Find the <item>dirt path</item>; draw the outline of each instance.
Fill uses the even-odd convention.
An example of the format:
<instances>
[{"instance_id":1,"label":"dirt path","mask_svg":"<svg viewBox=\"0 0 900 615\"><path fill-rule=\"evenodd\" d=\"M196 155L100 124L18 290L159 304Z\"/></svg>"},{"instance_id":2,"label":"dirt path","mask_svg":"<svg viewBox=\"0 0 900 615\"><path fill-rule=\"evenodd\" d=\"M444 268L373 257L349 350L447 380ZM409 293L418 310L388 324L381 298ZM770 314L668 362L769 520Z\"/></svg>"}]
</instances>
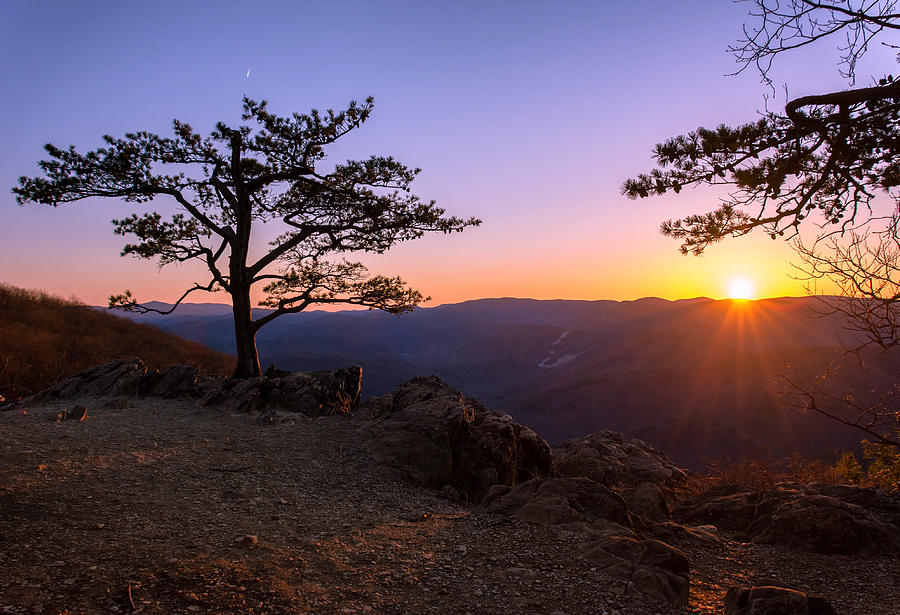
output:
<instances>
[{"instance_id":1,"label":"dirt path","mask_svg":"<svg viewBox=\"0 0 900 615\"><path fill-rule=\"evenodd\" d=\"M0 413L0 613L482 613L649 614L669 611L624 592L624 587L573 556L577 539L521 522L470 512L428 491L398 483L372 466L357 444L361 421L343 416L264 425L247 416L220 415L185 401L135 400L127 409L107 409L89 401L86 421L54 422L57 408L46 406ZM754 576L779 575L810 590L828 594L840 613L891 613L900 596L894 581L900 574L897 559L824 558L726 542L714 547L697 547L688 553L692 566L692 607L687 612L713 612L726 586Z\"/></svg>"}]
</instances>

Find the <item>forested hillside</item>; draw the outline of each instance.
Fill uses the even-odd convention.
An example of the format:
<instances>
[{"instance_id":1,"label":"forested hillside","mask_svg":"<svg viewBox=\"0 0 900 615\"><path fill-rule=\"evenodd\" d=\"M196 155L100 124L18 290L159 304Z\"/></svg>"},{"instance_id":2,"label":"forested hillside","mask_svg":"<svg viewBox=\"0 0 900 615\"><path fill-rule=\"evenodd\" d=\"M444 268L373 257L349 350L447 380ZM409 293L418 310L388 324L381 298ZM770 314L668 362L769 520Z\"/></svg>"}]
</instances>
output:
<instances>
[{"instance_id":1,"label":"forested hillside","mask_svg":"<svg viewBox=\"0 0 900 615\"><path fill-rule=\"evenodd\" d=\"M227 374L233 370L234 357L210 349L200 343L184 339L149 325L141 324L82 304L43 293L0 284L0 395L9 400L29 395L72 374L112 359L138 357L151 369L186 363L195 363L202 372Z\"/></svg>"}]
</instances>

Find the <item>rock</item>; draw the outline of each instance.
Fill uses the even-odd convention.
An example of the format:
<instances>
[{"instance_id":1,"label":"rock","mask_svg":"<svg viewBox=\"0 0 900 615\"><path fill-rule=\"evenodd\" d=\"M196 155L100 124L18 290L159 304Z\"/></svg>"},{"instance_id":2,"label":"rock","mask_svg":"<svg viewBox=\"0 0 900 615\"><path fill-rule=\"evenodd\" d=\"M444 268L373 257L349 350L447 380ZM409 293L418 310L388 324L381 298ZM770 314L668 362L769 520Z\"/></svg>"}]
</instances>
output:
<instances>
[{"instance_id":1,"label":"rock","mask_svg":"<svg viewBox=\"0 0 900 615\"><path fill-rule=\"evenodd\" d=\"M237 538L234 542L247 546L257 545L258 541L258 537L255 535L245 535Z\"/></svg>"},{"instance_id":2,"label":"rock","mask_svg":"<svg viewBox=\"0 0 900 615\"><path fill-rule=\"evenodd\" d=\"M69 399L78 397L135 396L139 393L141 381L146 372L146 368L140 360L136 359L114 361L80 372L28 398L24 402L32 401L39 402L60 399Z\"/></svg>"},{"instance_id":3,"label":"rock","mask_svg":"<svg viewBox=\"0 0 900 615\"><path fill-rule=\"evenodd\" d=\"M139 390L140 395L159 396L168 398L193 397L199 394L199 376L197 368L192 365L180 365L171 367L161 372L157 370L147 372L140 381Z\"/></svg>"},{"instance_id":4,"label":"rock","mask_svg":"<svg viewBox=\"0 0 900 615\"><path fill-rule=\"evenodd\" d=\"M393 394L388 394L384 395L369 397L354 410L354 415L362 419L371 419L378 418L391 411L393 404Z\"/></svg>"},{"instance_id":5,"label":"rock","mask_svg":"<svg viewBox=\"0 0 900 615\"><path fill-rule=\"evenodd\" d=\"M582 476L608 486L620 483L624 477L623 467L624 455L618 448L622 443L622 435L609 431L603 431L583 438L565 441L552 450L557 473L562 476L576 477Z\"/></svg>"},{"instance_id":6,"label":"rock","mask_svg":"<svg viewBox=\"0 0 900 615\"><path fill-rule=\"evenodd\" d=\"M451 484L467 494L472 494L475 502L480 500L494 484L514 485L550 472L552 467L549 446L531 430L515 422L506 414L486 410L475 400L469 399L464 402L472 408L474 413L471 421L467 421L453 449L455 460Z\"/></svg>"},{"instance_id":7,"label":"rock","mask_svg":"<svg viewBox=\"0 0 900 615\"><path fill-rule=\"evenodd\" d=\"M702 499L682 505L677 515L680 521L690 523L710 523L719 528L738 532L744 538L755 542L788 546L814 552L832 554L865 554L892 553L900 549L900 500L883 492L855 487L811 484L806 486L784 483L764 492L744 491Z\"/></svg>"},{"instance_id":8,"label":"rock","mask_svg":"<svg viewBox=\"0 0 900 615\"><path fill-rule=\"evenodd\" d=\"M669 517L669 508L661 489L656 483L644 482L626 492L625 497L629 510L646 521L667 521Z\"/></svg>"},{"instance_id":9,"label":"rock","mask_svg":"<svg viewBox=\"0 0 900 615\"><path fill-rule=\"evenodd\" d=\"M201 403L208 406L216 405L230 411L273 413L282 411L314 416L348 413L358 404L361 386L361 368L356 366L338 370L303 373L293 373L270 369L265 376L240 380L200 376L195 366L188 365L174 366L162 371L148 371L141 361L134 359L127 361L114 361L79 373L23 401L36 401L88 397L114 397L115 401L108 402L112 407L127 408L127 398L140 395L174 398L202 397Z\"/></svg>"},{"instance_id":10,"label":"rock","mask_svg":"<svg viewBox=\"0 0 900 615\"><path fill-rule=\"evenodd\" d=\"M85 406L79 404L75 404L72 409L64 412L64 420L69 420L82 421L87 418L87 410Z\"/></svg>"},{"instance_id":11,"label":"rock","mask_svg":"<svg viewBox=\"0 0 900 615\"><path fill-rule=\"evenodd\" d=\"M453 474L452 445L461 439L465 424L474 419L474 411L465 404L463 398L437 379L416 379L399 386L389 401L379 400L380 412L377 419L362 424L363 446L376 462L397 468L405 479L420 485L437 489L451 483ZM369 406L368 402L361 411L365 413Z\"/></svg>"},{"instance_id":12,"label":"rock","mask_svg":"<svg viewBox=\"0 0 900 615\"><path fill-rule=\"evenodd\" d=\"M124 396L117 396L107 401L103 406L105 408L119 409L123 409L127 408L129 404L128 397Z\"/></svg>"},{"instance_id":13,"label":"rock","mask_svg":"<svg viewBox=\"0 0 900 615\"><path fill-rule=\"evenodd\" d=\"M666 456L642 440L625 440L621 434L606 430L580 438L569 440L552 449L557 475L565 477L584 477L624 494L629 510L643 520L645 530L655 523L668 521L670 517L670 498L674 504L674 488L687 478L687 473L670 462Z\"/></svg>"},{"instance_id":14,"label":"rock","mask_svg":"<svg viewBox=\"0 0 900 615\"><path fill-rule=\"evenodd\" d=\"M882 522L864 508L829 496L806 494L801 497L793 498L783 502L769 515L761 515L749 526L747 532L754 542L788 545L817 553L838 554L897 552L900 548L900 536L894 527Z\"/></svg>"},{"instance_id":15,"label":"rock","mask_svg":"<svg viewBox=\"0 0 900 615\"><path fill-rule=\"evenodd\" d=\"M125 398L127 407L127 398L142 395L148 395L170 397L189 397L198 395L200 377L195 366L188 365L173 366L161 372L157 370L149 371L139 359L113 361L78 373L26 399L39 402L50 400L90 397L104 397Z\"/></svg>"},{"instance_id":16,"label":"rock","mask_svg":"<svg viewBox=\"0 0 900 615\"><path fill-rule=\"evenodd\" d=\"M333 371L303 372L284 372L270 369L270 375L244 379L221 379L200 401L200 405L215 406L227 411L269 413L282 412L299 413L309 416L319 416L348 413L358 404L361 387L362 369L358 365Z\"/></svg>"},{"instance_id":17,"label":"rock","mask_svg":"<svg viewBox=\"0 0 900 615\"><path fill-rule=\"evenodd\" d=\"M836 615L835 611L824 597L818 596L810 596L798 590L775 586L756 586L751 588L745 587L733 587L728 589L725 598L725 615Z\"/></svg>"},{"instance_id":18,"label":"rock","mask_svg":"<svg viewBox=\"0 0 900 615\"><path fill-rule=\"evenodd\" d=\"M437 490L449 484L471 503L480 502L494 485L513 485L536 476L548 475L553 470L549 446L531 430L513 421L507 414L486 410L476 399L466 397L433 375L427 378L415 378L397 388L392 395L368 400L361 406L359 415L369 418L360 427L365 448L375 461L398 470L404 479Z\"/></svg>"},{"instance_id":19,"label":"rock","mask_svg":"<svg viewBox=\"0 0 900 615\"><path fill-rule=\"evenodd\" d=\"M687 558L681 551L657 540L641 540L629 537L611 536L587 545L581 557L597 565L608 575L627 581L627 587L639 592L665 601L672 605L682 606L687 604L689 592L689 564Z\"/></svg>"},{"instance_id":20,"label":"rock","mask_svg":"<svg viewBox=\"0 0 900 615\"><path fill-rule=\"evenodd\" d=\"M511 515L536 524L553 526L566 525L577 528L579 523L588 528L596 527L599 533L608 533L609 525L601 522L611 522L617 525L619 535L632 533L632 524L625 501L617 494L605 486L586 478L537 478L513 487L503 489L495 488L488 493L480 507L483 511Z\"/></svg>"},{"instance_id":21,"label":"rock","mask_svg":"<svg viewBox=\"0 0 900 615\"><path fill-rule=\"evenodd\" d=\"M55 414L55 421L60 422L73 420L76 421L84 421L87 417L87 411L86 407L80 404L76 404L70 409L63 409L62 411Z\"/></svg>"},{"instance_id":22,"label":"rock","mask_svg":"<svg viewBox=\"0 0 900 615\"><path fill-rule=\"evenodd\" d=\"M813 483L806 488L818 494L835 498L845 502L857 505L881 515L882 520L900 528L900 494L895 492L891 494L880 488L866 488L849 485L840 485Z\"/></svg>"},{"instance_id":23,"label":"rock","mask_svg":"<svg viewBox=\"0 0 900 615\"><path fill-rule=\"evenodd\" d=\"M663 486L673 486L686 478L686 473L672 463L661 453L645 442L638 440L625 441L622 435L608 430L604 430L584 437L566 441L554 448L553 453L556 469L559 475L572 477L583 476L605 485L633 487L645 482Z\"/></svg>"},{"instance_id":24,"label":"rock","mask_svg":"<svg viewBox=\"0 0 900 615\"><path fill-rule=\"evenodd\" d=\"M748 490L737 493L715 496L685 505L679 517L682 522L690 524L710 524L721 529L743 532L756 517L756 507L760 498L755 492Z\"/></svg>"}]
</instances>

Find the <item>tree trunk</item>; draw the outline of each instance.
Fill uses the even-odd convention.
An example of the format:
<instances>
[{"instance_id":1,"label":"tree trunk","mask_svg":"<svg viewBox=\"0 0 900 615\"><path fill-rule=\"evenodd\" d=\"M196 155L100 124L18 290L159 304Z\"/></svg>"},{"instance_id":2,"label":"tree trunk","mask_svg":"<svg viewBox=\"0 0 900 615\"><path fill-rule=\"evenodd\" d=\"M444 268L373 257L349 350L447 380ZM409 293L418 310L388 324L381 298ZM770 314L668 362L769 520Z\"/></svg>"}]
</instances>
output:
<instances>
[{"instance_id":1,"label":"tree trunk","mask_svg":"<svg viewBox=\"0 0 900 615\"><path fill-rule=\"evenodd\" d=\"M233 378L247 378L259 376L261 372L255 340L256 331L253 325L249 289L249 287L241 292L233 292L232 298L237 356L237 366Z\"/></svg>"},{"instance_id":2,"label":"tree trunk","mask_svg":"<svg viewBox=\"0 0 900 615\"><path fill-rule=\"evenodd\" d=\"M235 236L230 242L231 253L229 263L229 269L237 355L237 366L233 378L247 378L259 376L261 373L255 339L256 331L252 319L250 291L253 282L248 273L246 264L249 248L252 220L252 205L243 182L241 168L242 137L240 132L232 132L231 137L232 154L231 165L231 173L234 184L234 196L237 202L233 206L236 227Z\"/></svg>"}]
</instances>

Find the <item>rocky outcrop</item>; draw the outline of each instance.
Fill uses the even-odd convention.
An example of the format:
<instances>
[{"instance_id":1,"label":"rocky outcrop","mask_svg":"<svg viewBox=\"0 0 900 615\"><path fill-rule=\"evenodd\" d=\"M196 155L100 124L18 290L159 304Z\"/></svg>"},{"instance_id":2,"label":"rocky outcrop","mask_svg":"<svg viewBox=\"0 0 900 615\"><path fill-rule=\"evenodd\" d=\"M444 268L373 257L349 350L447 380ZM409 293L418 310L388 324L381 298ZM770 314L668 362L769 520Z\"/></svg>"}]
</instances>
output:
<instances>
[{"instance_id":1,"label":"rocky outcrop","mask_svg":"<svg viewBox=\"0 0 900 615\"><path fill-rule=\"evenodd\" d=\"M357 413L368 419L360 427L369 455L408 480L452 495L463 491L481 512L514 516L522 520L578 536L583 548L574 554L624 582L625 592L639 592L674 605L685 605L689 593L688 563L683 553L665 543L643 536L636 528L631 507L645 520L668 520L668 505L661 489L683 479L684 473L646 443L636 441L625 442L619 434L607 432L568 442L553 450L560 476L554 474L550 448L537 434L501 413L488 410L435 377L412 379L389 395L365 401Z\"/></svg>"},{"instance_id":2,"label":"rocky outcrop","mask_svg":"<svg viewBox=\"0 0 900 615\"><path fill-rule=\"evenodd\" d=\"M686 479L685 472L669 461L666 456L642 440L634 439L626 441L621 434L606 430L580 438L569 440L553 448L553 455L558 475L572 477L583 476L607 486L624 487L635 487L642 483L651 483L661 486L672 486Z\"/></svg>"},{"instance_id":3,"label":"rocky outcrop","mask_svg":"<svg viewBox=\"0 0 900 615\"><path fill-rule=\"evenodd\" d=\"M218 407L225 411L275 414L280 412L297 413L312 417L349 413L359 402L363 370L358 365L333 371L293 372L270 370L263 376L243 379L221 379L207 386L208 391L200 401L201 405Z\"/></svg>"},{"instance_id":4,"label":"rocky outcrop","mask_svg":"<svg viewBox=\"0 0 900 615\"><path fill-rule=\"evenodd\" d=\"M670 519L669 505L666 497L658 484L650 482L643 482L625 492L625 499L631 512L639 516L645 521L656 522L664 522Z\"/></svg>"},{"instance_id":5,"label":"rocky outcrop","mask_svg":"<svg viewBox=\"0 0 900 615\"><path fill-rule=\"evenodd\" d=\"M174 366L162 371L149 369L138 359L113 361L78 373L24 400L25 405L30 401L38 402L89 397L115 397L119 396L134 397L140 395L160 396L172 398L198 396L201 391L201 378L195 366L189 365Z\"/></svg>"},{"instance_id":6,"label":"rocky outcrop","mask_svg":"<svg viewBox=\"0 0 900 615\"><path fill-rule=\"evenodd\" d=\"M689 567L687 559L681 551L657 540L642 538L636 530L625 499L604 485L585 477L565 478L536 479L511 487L496 486L489 493L479 508L486 512L512 515L535 524L549 526L560 531L577 533L585 542L578 556L601 568L607 574L626 583L626 591L639 592L675 605L683 605L687 603L689 584Z\"/></svg>"},{"instance_id":7,"label":"rocky outcrop","mask_svg":"<svg viewBox=\"0 0 900 615\"><path fill-rule=\"evenodd\" d=\"M139 390L139 395L157 396L171 398L195 397L202 392L201 383L202 378L199 374L197 368L192 365L181 365L170 367L164 371L152 370L146 371L140 381Z\"/></svg>"},{"instance_id":8,"label":"rocky outcrop","mask_svg":"<svg viewBox=\"0 0 900 615\"><path fill-rule=\"evenodd\" d=\"M31 401L40 402L61 399L70 399L82 397L125 396L133 397L141 393L141 384L148 371L141 361L137 359L114 361L80 372L22 401L23 406Z\"/></svg>"},{"instance_id":9,"label":"rocky outcrop","mask_svg":"<svg viewBox=\"0 0 900 615\"><path fill-rule=\"evenodd\" d=\"M636 591L662 600L672 605L679 606L687 604L689 592L689 577L690 567L686 556L679 550L657 540L647 539L639 539L623 536L610 536L589 544L585 547L581 557L602 569L607 575L626 581L626 591Z\"/></svg>"},{"instance_id":10,"label":"rocky outcrop","mask_svg":"<svg viewBox=\"0 0 900 615\"><path fill-rule=\"evenodd\" d=\"M480 509L488 512L514 515L524 520L541 525L553 526L587 535L595 534L606 535L613 533L620 535L633 535L633 526L626 503L622 497L605 486L586 478L551 478L533 480L511 487L498 485L492 489L482 503Z\"/></svg>"},{"instance_id":11,"label":"rocky outcrop","mask_svg":"<svg viewBox=\"0 0 900 615\"><path fill-rule=\"evenodd\" d=\"M684 472L643 441L624 441L620 434L605 432L565 443L552 451L536 433L514 422L508 415L488 410L435 377L412 379L391 394L365 401L356 413L366 419L360 427L366 450L377 461L407 480L454 496L462 491L482 512L507 515L578 536L584 547L576 554L624 583L626 591L643 593L674 605L685 605L688 594L688 562L681 551L643 534L635 525L636 514L643 529L652 521L667 522L669 507L663 491L685 478ZM689 536L687 528L678 536Z\"/></svg>"},{"instance_id":12,"label":"rocky outcrop","mask_svg":"<svg viewBox=\"0 0 900 615\"><path fill-rule=\"evenodd\" d=\"M170 398L199 398L202 405L219 407L226 411L272 413L288 412L314 416L349 413L358 403L361 387L361 368L357 366L331 371L299 373L270 370L264 375L256 378L241 379L201 376L195 367L190 365L173 366L165 370L148 370L139 359L113 361L76 374L20 403L38 402L67 399L112 397L120 407L127 407L127 398L139 396L156 396Z\"/></svg>"},{"instance_id":13,"label":"rocky outcrop","mask_svg":"<svg viewBox=\"0 0 900 615\"><path fill-rule=\"evenodd\" d=\"M878 490L847 486L809 484L805 487L785 482L765 492L742 490L730 493L714 492L680 506L677 516L686 523L709 523L719 528L737 532L745 538L760 543L785 545L813 552L833 554L865 554L897 552L900 547L900 499Z\"/></svg>"},{"instance_id":14,"label":"rocky outcrop","mask_svg":"<svg viewBox=\"0 0 900 615\"><path fill-rule=\"evenodd\" d=\"M360 407L360 414L369 418L360 428L366 450L378 462L391 468L401 476L423 486L439 489L447 485L466 494L469 502L480 502L493 485L514 485L534 477L548 475L552 468L549 446L531 430L513 421L508 415L487 410L473 398L468 398L433 376L426 378L415 378L397 388L394 393L369 400Z\"/></svg>"},{"instance_id":15,"label":"rocky outcrop","mask_svg":"<svg viewBox=\"0 0 900 615\"><path fill-rule=\"evenodd\" d=\"M725 598L725 615L836 615L835 611L823 596L812 596L798 590L772 585L761 585L752 587L733 587L728 589Z\"/></svg>"},{"instance_id":16,"label":"rocky outcrop","mask_svg":"<svg viewBox=\"0 0 900 615\"><path fill-rule=\"evenodd\" d=\"M566 441L552 449L557 474L566 477L584 477L616 490L624 496L630 511L648 523L664 522L670 519L670 501L672 497L672 489L687 478L685 471L670 462L666 456L644 441L636 439L626 440L618 433L605 430L584 437Z\"/></svg>"}]
</instances>

